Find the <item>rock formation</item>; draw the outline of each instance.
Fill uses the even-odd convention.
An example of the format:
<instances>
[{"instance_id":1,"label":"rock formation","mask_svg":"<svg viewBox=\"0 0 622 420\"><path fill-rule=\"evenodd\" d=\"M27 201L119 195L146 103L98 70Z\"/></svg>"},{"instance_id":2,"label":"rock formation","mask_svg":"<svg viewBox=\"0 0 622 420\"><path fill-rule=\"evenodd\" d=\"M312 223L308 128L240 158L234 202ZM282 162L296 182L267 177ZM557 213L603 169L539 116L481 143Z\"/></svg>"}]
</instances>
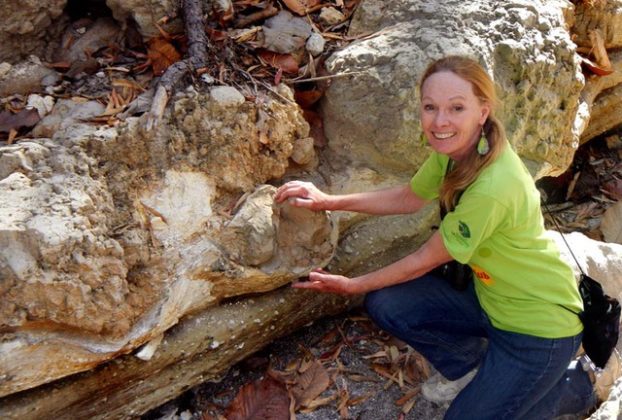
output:
<instances>
[{"instance_id":1,"label":"rock formation","mask_svg":"<svg viewBox=\"0 0 622 420\"><path fill-rule=\"evenodd\" d=\"M241 90L200 81L173 98L157 130L145 130L146 115L128 118L117 127L95 126L85 120L103 114L102 104L61 99L33 131L39 138L0 147L0 393L0 418L129 416L140 414L202 381L215 379L230 366L277 337L326 314L337 313L357 301L282 288L319 265L344 274L358 274L388 263L413 250L426 240L438 218L434 204L417 216L370 218L361 215L316 213L272 203L275 187L284 178L304 176L334 194L405 183L425 158L429 150L418 142L417 80L428 61L452 52L478 57L496 79L504 106L500 113L511 140L536 177L565 170L579 144L621 123L609 107L620 102L620 51L609 54L617 73L584 79L576 44L585 45L590 29L617 26L622 12L618 0L601 9L574 8L567 0L497 2L485 0L431 2L363 0L353 20L350 35L361 39L334 54L326 64L331 72L353 74L333 79L322 106L329 147L317 157L306 121L287 87L251 103ZM51 36L67 2L48 1L5 8L0 39L0 70L0 90L8 94L16 75L28 68L21 94L42 88L40 80L54 76L35 57L26 65L17 62L33 52L45 60L61 36ZM571 235L589 273L605 282L610 293L620 295L619 249ZM106 1L120 27L133 20L145 36L150 36L161 16L176 14L177 1ZM619 30L604 33L608 49L620 48Z\"/></svg>"}]
</instances>

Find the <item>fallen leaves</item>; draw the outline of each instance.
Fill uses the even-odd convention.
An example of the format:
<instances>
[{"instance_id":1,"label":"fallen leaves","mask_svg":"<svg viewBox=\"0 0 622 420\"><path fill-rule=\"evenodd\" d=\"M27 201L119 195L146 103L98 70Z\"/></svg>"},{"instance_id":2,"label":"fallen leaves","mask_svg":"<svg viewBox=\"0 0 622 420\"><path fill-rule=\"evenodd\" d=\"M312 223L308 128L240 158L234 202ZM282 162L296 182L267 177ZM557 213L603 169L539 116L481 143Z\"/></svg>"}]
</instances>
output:
<instances>
[{"instance_id":1,"label":"fallen leaves","mask_svg":"<svg viewBox=\"0 0 622 420\"><path fill-rule=\"evenodd\" d=\"M41 119L37 110L33 108L34 109L22 109L17 112L5 111L0 112L0 133L8 133L7 143L12 144L21 129L26 128L30 128L37 124Z\"/></svg>"},{"instance_id":2,"label":"fallen leaves","mask_svg":"<svg viewBox=\"0 0 622 420\"><path fill-rule=\"evenodd\" d=\"M321 2L318 0L283 0L283 2L287 7L291 11L301 16L305 15L310 11L312 11L314 7L318 5Z\"/></svg>"},{"instance_id":3,"label":"fallen leaves","mask_svg":"<svg viewBox=\"0 0 622 420\"><path fill-rule=\"evenodd\" d=\"M147 55L151 65L154 76L161 76L168 67L181 59L181 55L169 40L162 37L157 37L151 39L148 43L148 50Z\"/></svg>"},{"instance_id":4,"label":"fallen leaves","mask_svg":"<svg viewBox=\"0 0 622 420\"><path fill-rule=\"evenodd\" d=\"M244 385L225 412L225 416L227 420L265 420L288 419L290 411L290 402L288 393L284 384L268 376L255 382Z\"/></svg>"},{"instance_id":5,"label":"fallen leaves","mask_svg":"<svg viewBox=\"0 0 622 420\"><path fill-rule=\"evenodd\" d=\"M404 343L389 336L373 325L366 316L350 318L326 332L311 348L299 346L299 357L289 361L281 370L268 366L262 380L250 382L242 387L235 398L225 410L226 420L247 419L250 412L261 419L266 405L279 407L281 419L287 418L285 407L289 407L289 418L293 419L297 413L308 413L321 409L336 413L340 419L352 418L354 408L392 387L394 394L399 388L399 393L394 402L403 414L410 412L415 405L419 395L420 383L429 374L425 360ZM274 388L276 402L262 396L263 388ZM355 366L350 363L354 353L365 363ZM269 363L283 365L283 361L273 359ZM287 394L287 403L283 396ZM281 384L279 389L275 383Z\"/></svg>"}]
</instances>

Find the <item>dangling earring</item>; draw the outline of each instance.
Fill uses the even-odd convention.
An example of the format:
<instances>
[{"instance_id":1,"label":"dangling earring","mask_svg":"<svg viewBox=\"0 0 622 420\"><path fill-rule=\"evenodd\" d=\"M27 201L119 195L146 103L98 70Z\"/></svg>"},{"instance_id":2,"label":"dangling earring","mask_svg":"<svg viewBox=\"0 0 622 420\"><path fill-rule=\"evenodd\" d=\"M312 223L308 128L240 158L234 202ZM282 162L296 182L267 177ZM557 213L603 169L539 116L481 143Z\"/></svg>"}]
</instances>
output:
<instances>
[{"instance_id":1,"label":"dangling earring","mask_svg":"<svg viewBox=\"0 0 622 420\"><path fill-rule=\"evenodd\" d=\"M485 135L483 128L482 127L481 135L476 148L478 154L482 156L486 155L490 150L490 146L488 141Z\"/></svg>"},{"instance_id":2,"label":"dangling earring","mask_svg":"<svg viewBox=\"0 0 622 420\"><path fill-rule=\"evenodd\" d=\"M427 139L423 131L422 131L420 135L419 140L422 145L425 145L427 143Z\"/></svg>"}]
</instances>

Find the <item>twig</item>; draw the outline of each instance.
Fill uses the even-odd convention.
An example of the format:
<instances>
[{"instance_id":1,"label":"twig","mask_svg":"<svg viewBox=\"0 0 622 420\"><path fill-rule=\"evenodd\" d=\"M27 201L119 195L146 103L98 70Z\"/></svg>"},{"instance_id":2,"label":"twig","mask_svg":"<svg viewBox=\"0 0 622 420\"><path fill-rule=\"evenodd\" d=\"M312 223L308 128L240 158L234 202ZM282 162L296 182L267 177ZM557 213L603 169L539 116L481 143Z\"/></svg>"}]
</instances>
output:
<instances>
[{"instance_id":1,"label":"twig","mask_svg":"<svg viewBox=\"0 0 622 420\"><path fill-rule=\"evenodd\" d=\"M331 75L321 76L303 79L294 79L290 81L289 82L293 84L309 82L324 80L338 78L353 75L366 73L362 71L357 71L359 72L350 72Z\"/></svg>"},{"instance_id":2,"label":"twig","mask_svg":"<svg viewBox=\"0 0 622 420\"><path fill-rule=\"evenodd\" d=\"M279 11L274 5L270 4L264 9L241 18L236 21L234 25L235 28L243 28L248 26L256 22L276 15Z\"/></svg>"}]
</instances>

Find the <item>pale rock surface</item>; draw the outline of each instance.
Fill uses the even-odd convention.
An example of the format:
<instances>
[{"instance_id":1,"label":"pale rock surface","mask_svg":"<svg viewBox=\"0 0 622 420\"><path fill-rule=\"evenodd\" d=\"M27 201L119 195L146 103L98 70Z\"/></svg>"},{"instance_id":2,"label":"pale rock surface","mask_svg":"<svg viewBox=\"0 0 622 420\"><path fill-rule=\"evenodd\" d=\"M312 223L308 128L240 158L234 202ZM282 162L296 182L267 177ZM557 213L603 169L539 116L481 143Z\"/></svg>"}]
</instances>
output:
<instances>
[{"instance_id":1,"label":"pale rock surface","mask_svg":"<svg viewBox=\"0 0 622 420\"><path fill-rule=\"evenodd\" d=\"M28 59L14 65L3 63L0 73L0 97L4 97L15 94L20 94L25 95L42 91L42 81L47 77L58 75L55 71L46 67L37 56L30 56Z\"/></svg>"},{"instance_id":2,"label":"pale rock surface","mask_svg":"<svg viewBox=\"0 0 622 420\"><path fill-rule=\"evenodd\" d=\"M59 40L55 36L60 28L54 26L62 20L62 12L68 0L21 0L19 1L5 1L0 8L0 62L5 61L12 63L16 63L32 54L43 57L52 50L51 46Z\"/></svg>"},{"instance_id":3,"label":"pale rock surface","mask_svg":"<svg viewBox=\"0 0 622 420\"><path fill-rule=\"evenodd\" d=\"M604 214L601 221L601 232L602 230L606 242L612 242L622 244L622 201L619 201L607 209Z\"/></svg>"},{"instance_id":4,"label":"pale rock surface","mask_svg":"<svg viewBox=\"0 0 622 420\"><path fill-rule=\"evenodd\" d=\"M327 214L273 204L274 186L254 187L283 175L296 140L308 137L308 128L297 107L266 98L260 105L240 101L240 93L226 96L237 100L220 101L212 95L192 91L177 100L158 131L145 132L143 119L131 118L119 128L95 128L75 121L84 104L59 101L54 138L26 141L0 149L0 278L0 326L4 332L0 346L0 395L5 395L89 368L160 336L184 315L218 303L224 298L273 290L318 267L326 265L336 248L337 226ZM269 142L262 143L255 122L259 111L264 112ZM282 88L282 95L292 95Z\"/></svg>"},{"instance_id":5,"label":"pale rock surface","mask_svg":"<svg viewBox=\"0 0 622 420\"><path fill-rule=\"evenodd\" d=\"M503 108L500 114L510 140L535 176L559 174L568 166L579 143L576 118L586 119L587 115L577 115L580 94L584 82L574 45L567 30L564 14L572 4L564 1L525 1L499 2L487 0L465 2L458 0L435 2L369 0L361 3L352 21L350 36L376 31L376 36L356 42L337 52L328 60L327 67L331 73L361 72L354 76L336 78L328 90L322 105L326 133L332 153L373 169L410 175L424 160L430 151L419 144L418 79L428 63L447 54L465 54L477 58L495 78Z\"/></svg>"},{"instance_id":6,"label":"pale rock surface","mask_svg":"<svg viewBox=\"0 0 622 420\"><path fill-rule=\"evenodd\" d=\"M82 102L70 99L60 99L54 105L50 113L43 118L34 128L32 134L37 137L42 137L62 139L66 137L70 132L75 136L75 131L80 127L88 129L92 127L86 124L89 119L103 114L105 110L105 106L97 101L84 101Z\"/></svg>"},{"instance_id":7,"label":"pale rock surface","mask_svg":"<svg viewBox=\"0 0 622 420\"><path fill-rule=\"evenodd\" d=\"M312 33L312 28L305 18L293 16L288 10L282 10L277 15L267 19L262 28L260 43L265 48L271 51L283 54L287 54L292 53L302 48L309 37Z\"/></svg>"}]
</instances>

